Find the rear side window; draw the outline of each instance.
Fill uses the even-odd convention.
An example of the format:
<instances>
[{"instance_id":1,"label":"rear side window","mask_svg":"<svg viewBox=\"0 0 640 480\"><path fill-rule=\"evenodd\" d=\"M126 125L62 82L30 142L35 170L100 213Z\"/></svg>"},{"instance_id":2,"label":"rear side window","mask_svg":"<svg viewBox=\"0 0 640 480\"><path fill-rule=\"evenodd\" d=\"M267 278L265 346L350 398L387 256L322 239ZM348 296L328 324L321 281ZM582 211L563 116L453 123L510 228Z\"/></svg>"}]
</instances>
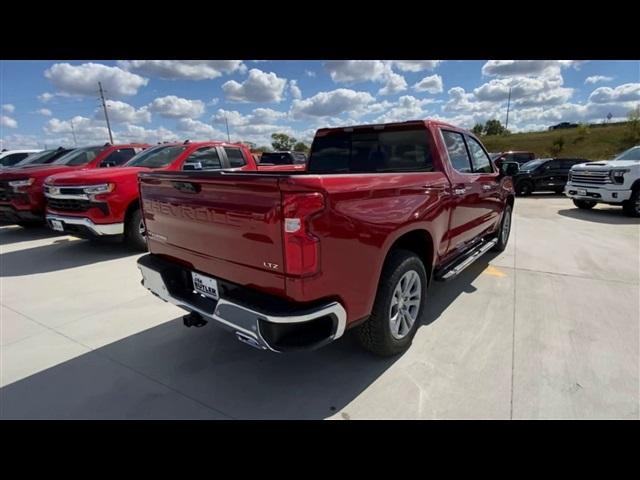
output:
<instances>
[{"instance_id":1,"label":"rear side window","mask_svg":"<svg viewBox=\"0 0 640 480\"><path fill-rule=\"evenodd\" d=\"M102 162L102 166L118 166L124 164L134 156L135 152L133 148L123 148L114 151L105 158Z\"/></svg>"},{"instance_id":2,"label":"rear side window","mask_svg":"<svg viewBox=\"0 0 640 480\"><path fill-rule=\"evenodd\" d=\"M347 173L353 172L362 173L389 172L433 171L431 151L426 130L387 131L346 132L332 133L326 136L314 139L308 165L308 172Z\"/></svg>"},{"instance_id":3,"label":"rear side window","mask_svg":"<svg viewBox=\"0 0 640 480\"><path fill-rule=\"evenodd\" d=\"M493 173L493 171L490 160L489 156L485 152L479 143L474 139L468 136L467 135L467 140L472 159L473 168L474 172L485 173Z\"/></svg>"},{"instance_id":4,"label":"rear side window","mask_svg":"<svg viewBox=\"0 0 640 480\"><path fill-rule=\"evenodd\" d=\"M443 130L442 134L451 164L456 171L463 173L472 173L471 163L465 144L463 136L461 133Z\"/></svg>"},{"instance_id":5,"label":"rear side window","mask_svg":"<svg viewBox=\"0 0 640 480\"><path fill-rule=\"evenodd\" d=\"M221 162L216 147L205 147L197 150L190 155L186 160L182 168L187 170L190 166L191 169L204 170L221 169Z\"/></svg>"},{"instance_id":6,"label":"rear side window","mask_svg":"<svg viewBox=\"0 0 640 480\"><path fill-rule=\"evenodd\" d=\"M243 155L240 149L234 148L225 147L224 149L230 164L231 168L243 167L246 163Z\"/></svg>"}]
</instances>

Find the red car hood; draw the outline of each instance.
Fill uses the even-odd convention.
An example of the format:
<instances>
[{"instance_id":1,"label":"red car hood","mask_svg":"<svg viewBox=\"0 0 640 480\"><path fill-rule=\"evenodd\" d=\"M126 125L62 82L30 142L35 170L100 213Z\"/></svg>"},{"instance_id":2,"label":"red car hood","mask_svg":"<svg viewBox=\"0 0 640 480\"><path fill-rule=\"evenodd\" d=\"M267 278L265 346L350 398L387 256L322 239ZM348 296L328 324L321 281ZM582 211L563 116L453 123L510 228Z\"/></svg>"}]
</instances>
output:
<instances>
[{"instance_id":1,"label":"red car hood","mask_svg":"<svg viewBox=\"0 0 640 480\"><path fill-rule=\"evenodd\" d=\"M109 168L103 168L66 172L57 174L48 180L48 184L60 186L67 185L86 185L111 182L118 183L116 182L136 181L138 173L144 171L149 171L149 168L141 167L113 167Z\"/></svg>"},{"instance_id":2,"label":"red car hood","mask_svg":"<svg viewBox=\"0 0 640 480\"><path fill-rule=\"evenodd\" d=\"M50 175L63 172L76 171L81 167L68 166L62 165L35 165L12 169L4 169L0 174L0 180L8 180L28 178L32 177L36 179L36 181L40 181Z\"/></svg>"}]
</instances>

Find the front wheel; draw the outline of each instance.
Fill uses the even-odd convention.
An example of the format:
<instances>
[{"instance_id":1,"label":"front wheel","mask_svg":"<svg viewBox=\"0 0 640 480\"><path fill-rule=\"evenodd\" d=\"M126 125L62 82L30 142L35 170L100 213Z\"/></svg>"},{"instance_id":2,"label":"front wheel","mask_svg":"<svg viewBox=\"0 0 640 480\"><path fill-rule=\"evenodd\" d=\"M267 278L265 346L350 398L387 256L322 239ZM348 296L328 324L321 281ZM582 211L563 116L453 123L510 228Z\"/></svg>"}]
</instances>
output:
<instances>
[{"instance_id":1,"label":"front wheel","mask_svg":"<svg viewBox=\"0 0 640 480\"><path fill-rule=\"evenodd\" d=\"M423 315L426 302L427 286L427 277L425 267L421 259L413 252L398 249L391 252L385 263L381 277L373 309L369 319L355 329L355 333L361 345L366 349L380 356L392 356L406 351L411 344Z\"/></svg>"},{"instance_id":2,"label":"front wheel","mask_svg":"<svg viewBox=\"0 0 640 480\"><path fill-rule=\"evenodd\" d=\"M504 211L502 220L499 229L497 233L497 238L498 242L496 244L492 249L492 251L501 252L505 250L510 234L511 225L512 217L512 209L511 205L507 204Z\"/></svg>"},{"instance_id":3,"label":"front wheel","mask_svg":"<svg viewBox=\"0 0 640 480\"><path fill-rule=\"evenodd\" d=\"M573 201L574 205L580 209L585 209L589 210L593 208L596 204L596 202L595 201L574 199Z\"/></svg>"},{"instance_id":4,"label":"front wheel","mask_svg":"<svg viewBox=\"0 0 640 480\"><path fill-rule=\"evenodd\" d=\"M142 217L141 210L138 208L133 211L129 217L125 226L125 238L128 244L135 249L141 251L146 251L147 249L145 226Z\"/></svg>"},{"instance_id":5,"label":"front wheel","mask_svg":"<svg viewBox=\"0 0 640 480\"><path fill-rule=\"evenodd\" d=\"M516 193L521 196L526 196L530 195L533 191L533 184L529 181L522 181L516 185Z\"/></svg>"},{"instance_id":6,"label":"front wheel","mask_svg":"<svg viewBox=\"0 0 640 480\"><path fill-rule=\"evenodd\" d=\"M640 217L640 188L636 188L632 193L630 199L626 201L623 205L623 209L625 214L633 217Z\"/></svg>"}]
</instances>

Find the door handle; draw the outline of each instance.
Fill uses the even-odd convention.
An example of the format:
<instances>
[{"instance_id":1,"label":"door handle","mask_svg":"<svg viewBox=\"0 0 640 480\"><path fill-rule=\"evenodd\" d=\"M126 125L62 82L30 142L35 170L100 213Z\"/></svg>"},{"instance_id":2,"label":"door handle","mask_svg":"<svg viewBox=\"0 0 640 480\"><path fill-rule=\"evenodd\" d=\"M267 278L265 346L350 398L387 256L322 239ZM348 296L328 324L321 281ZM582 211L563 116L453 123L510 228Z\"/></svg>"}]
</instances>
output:
<instances>
[{"instance_id":1,"label":"door handle","mask_svg":"<svg viewBox=\"0 0 640 480\"><path fill-rule=\"evenodd\" d=\"M458 188L454 189L454 194L458 195L462 195L465 194L466 190L466 188Z\"/></svg>"},{"instance_id":2,"label":"door handle","mask_svg":"<svg viewBox=\"0 0 640 480\"><path fill-rule=\"evenodd\" d=\"M492 185L487 184L483 184L482 187L483 190L486 191L494 190L496 188Z\"/></svg>"},{"instance_id":3,"label":"door handle","mask_svg":"<svg viewBox=\"0 0 640 480\"><path fill-rule=\"evenodd\" d=\"M429 184L421 186L425 189L426 193L442 193L446 191L446 187L441 185L427 185Z\"/></svg>"}]
</instances>

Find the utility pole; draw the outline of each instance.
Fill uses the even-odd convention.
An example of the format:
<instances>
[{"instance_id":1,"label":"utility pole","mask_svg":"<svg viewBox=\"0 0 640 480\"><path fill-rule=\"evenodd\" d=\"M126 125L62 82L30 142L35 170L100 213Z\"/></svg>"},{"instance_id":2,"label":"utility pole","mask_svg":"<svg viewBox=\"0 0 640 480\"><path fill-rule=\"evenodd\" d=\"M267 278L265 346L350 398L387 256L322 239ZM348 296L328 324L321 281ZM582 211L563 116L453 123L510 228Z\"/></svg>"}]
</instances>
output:
<instances>
[{"instance_id":1,"label":"utility pole","mask_svg":"<svg viewBox=\"0 0 640 480\"><path fill-rule=\"evenodd\" d=\"M230 136L229 131L228 122L226 114L225 115L225 120L226 128L227 132L228 142L231 143L230 140Z\"/></svg>"},{"instance_id":2,"label":"utility pole","mask_svg":"<svg viewBox=\"0 0 640 480\"><path fill-rule=\"evenodd\" d=\"M510 108L510 102L512 87L509 88L508 103L506 117L506 121L505 130L508 129L509 114Z\"/></svg>"},{"instance_id":3,"label":"utility pole","mask_svg":"<svg viewBox=\"0 0 640 480\"><path fill-rule=\"evenodd\" d=\"M105 117L108 129L110 141L111 145L112 144L114 143L108 115L107 107L105 101L103 89L101 83L102 82L98 82L102 105L104 110Z\"/></svg>"},{"instance_id":4,"label":"utility pole","mask_svg":"<svg viewBox=\"0 0 640 480\"><path fill-rule=\"evenodd\" d=\"M74 141L74 144L77 148L77 141L76 137L75 132L73 121L72 119L70 120L72 132Z\"/></svg>"}]
</instances>

